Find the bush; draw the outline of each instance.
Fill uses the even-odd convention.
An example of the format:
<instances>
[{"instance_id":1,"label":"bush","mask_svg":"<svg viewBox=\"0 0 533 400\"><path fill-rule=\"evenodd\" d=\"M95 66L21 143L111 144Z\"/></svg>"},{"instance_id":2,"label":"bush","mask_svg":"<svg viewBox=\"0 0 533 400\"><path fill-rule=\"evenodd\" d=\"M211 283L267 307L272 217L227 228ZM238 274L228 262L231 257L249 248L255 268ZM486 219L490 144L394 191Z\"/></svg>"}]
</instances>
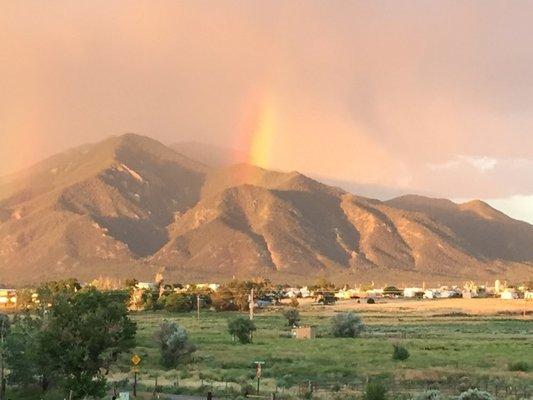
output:
<instances>
[{"instance_id":1,"label":"bush","mask_svg":"<svg viewBox=\"0 0 533 400\"><path fill-rule=\"evenodd\" d=\"M400 360L402 361L408 359L410 355L407 349L404 347L398 344L394 344L393 347L394 347L393 352L392 359L395 360Z\"/></svg>"},{"instance_id":2,"label":"bush","mask_svg":"<svg viewBox=\"0 0 533 400\"><path fill-rule=\"evenodd\" d=\"M515 362L509 363L508 369L510 370L508 371L517 371L528 372L530 369L530 367L528 363L524 361L519 361Z\"/></svg>"},{"instance_id":3,"label":"bush","mask_svg":"<svg viewBox=\"0 0 533 400\"><path fill-rule=\"evenodd\" d=\"M377 381L370 381L365 387L363 395L363 400L387 400L387 390L385 386L381 382Z\"/></svg>"},{"instance_id":4,"label":"bush","mask_svg":"<svg viewBox=\"0 0 533 400\"><path fill-rule=\"evenodd\" d=\"M461 393L457 398L459 400L493 400L492 396L487 392L485 391L480 390L476 388L477 389L470 389L466 391Z\"/></svg>"},{"instance_id":5,"label":"bush","mask_svg":"<svg viewBox=\"0 0 533 400\"><path fill-rule=\"evenodd\" d=\"M373 298L368 298L366 302L368 304L375 304L375 299Z\"/></svg>"},{"instance_id":6,"label":"bush","mask_svg":"<svg viewBox=\"0 0 533 400\"><path fill-rule=\"evenodd\" d=\"M421 393L415 397L415 400L439 400L441 399L441 395L439 390L432 389Z\"/></svg>"},{"instance_id":7,"label":"bush","mask_svg":"<svg viewBox=\"0 0 533 400\"><path fill-rule=\"evenodd\" d=\"M332 324L331 329L333 336L338 337L349 337L353 338L359 336L362 331L364 330L364 326L360 317L351 311L346 313L340 313L332 317L331 324Z\"/></svg>"},{"instance_id":8,"label":"bush","mask_svg":"<svg viewBox=\"0 0 533 400\"><path fill-rule=\"evenodd\" d=\"M233 337L234 342L236 337L239 341L239 342L243 344L251 342L252 338L252 332L256 330L255 323L247 318L240 316L228 322L228 331Z\"/></svg>"},{"instance_id":9,"label":"bush","mask_svg":"<svg viewBox=\"0 0 533 400\"><path fill-rule=\"evenodd\" d=\"M160 298L161 303L165 310L172 312L189 312L194 309L193 299L190 295L182 293L171 293L167 295Z\"/></svg>"},{"instance_id":10,"label":"bush","mask_svg":"<svg viewBox=\"0 0 533 400\"><path fill-rule=\"evenodd\" d=\"M188 333L184 328L177 324L172 322L164 321L160 326L159 330L155 334L155 338L160 348L161 360L161 365L167 368L175 368L188 356L196 350L196 348L189 340Z\"/></svg>"},{"instance_id":11,"label":"bush","mask_svg":"<svg viewBox=\"0 0 533 400\"><path fill-rule=\"evenodd\" d=\"M299 303L296 297L292 297L289 303L291 307L295 308L299 306Z\"/></svg>"},{"instance_id":12,"label":"bush","mask_svg":"<svg viewBox=\"0 0 533 400\"><path fill-rule=\"evenodd\" d=\"M298 326L300 320L300 316L299 311L295 308L289 308L283 312L283 315L287 320L289 326Z\"/></svg>"}]
</instances>

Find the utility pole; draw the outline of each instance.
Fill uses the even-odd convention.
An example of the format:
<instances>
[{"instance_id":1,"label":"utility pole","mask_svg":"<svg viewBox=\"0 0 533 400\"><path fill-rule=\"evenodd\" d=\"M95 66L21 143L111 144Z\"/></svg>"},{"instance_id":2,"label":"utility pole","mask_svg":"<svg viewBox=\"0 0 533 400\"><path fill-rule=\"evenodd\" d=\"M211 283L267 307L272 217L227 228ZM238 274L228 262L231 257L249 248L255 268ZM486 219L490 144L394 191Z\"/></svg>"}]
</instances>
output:
<instances>
[{"instance_id":1,"label":"utility pole","mask_svg":"<svg viewBox=\"0 0 533 400\"><path fill-rule=\"evenodd\" d=\"M134 375L133 392L133 397L137 397L137 376L138 372L136 371L134 371Z\"/></svg>"},{"instance_id":2,"label":"utility pole","mask_svg":"<svg viewBox=\"0 0 533 400\"><path fill-rule=\"evenodd\" d=\"M249 297L249 304L250 320L253 320L254 316L254 290L252 287Z\"/></svg>"},{"instance_id":3,"label":"utility pole","mask_svg":"<svg viewBox=\"0 0 533 400\"><path fill-rule=\"evenodd\" d=\"M199 325L200 323L200 294L198 294L196 295L197 305L197 319Z\"/></svg>"}]
</instances>

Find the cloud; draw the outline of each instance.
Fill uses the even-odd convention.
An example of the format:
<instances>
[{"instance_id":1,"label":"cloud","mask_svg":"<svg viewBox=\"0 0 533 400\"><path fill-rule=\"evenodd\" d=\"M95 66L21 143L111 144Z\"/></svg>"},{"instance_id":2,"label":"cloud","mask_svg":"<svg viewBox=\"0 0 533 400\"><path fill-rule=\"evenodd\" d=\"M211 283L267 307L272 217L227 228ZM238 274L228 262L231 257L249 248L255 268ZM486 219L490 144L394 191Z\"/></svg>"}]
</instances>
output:
<instances>
[{"instance_id":1,"label":"cloud","mask_svg":"<svg viewBox=\"0 0 533 400\"><path fill-rule=\"evenodd\" d=\"M459 158L463 160L467 163L481 172L489 171L494 169L498 163L497 159L485 156L459 156Z\"/></svg>"},{"instance_id":2,"label":"cloud","mask_svg":"<svg viewBox=\"0 0 533 400\"><path fill-rule=\"evenodd\" d=\"M59 0L41 5L31 2L5 2L0 13L0 79L3 85L0 94L0 175L68 147L127 131L146 134L166 142L193 140L231 147L241 135L257 92L272 92L279 105L279 128L270 167L303 172L347 182L450 197L500 198L533 194L533 146L529 145L533 128L533 47L527 44L533 33L531 1L510 5L503 2L411 1L347 2L343 0L294 2L273 1L211 2L187 0L176 2L137 0L121 4L100 0L85 3Z\"/></svg>"},{"instance_id":3,"label":"cloud","mask_svg":"<svg viewBox=\"0 0 533 400\"><path fill-rule=\"evenodd\" d=\"M476 169L480 172L484 172L492 170L497 166L499 160L491 157L483 156L474 156L458 155L454 157L454 158L443 163L438 164L428 163L427 166L430 170L435 171L441 171L458 169L467 165L472 167Z\"/></svg>"}]
</instances>

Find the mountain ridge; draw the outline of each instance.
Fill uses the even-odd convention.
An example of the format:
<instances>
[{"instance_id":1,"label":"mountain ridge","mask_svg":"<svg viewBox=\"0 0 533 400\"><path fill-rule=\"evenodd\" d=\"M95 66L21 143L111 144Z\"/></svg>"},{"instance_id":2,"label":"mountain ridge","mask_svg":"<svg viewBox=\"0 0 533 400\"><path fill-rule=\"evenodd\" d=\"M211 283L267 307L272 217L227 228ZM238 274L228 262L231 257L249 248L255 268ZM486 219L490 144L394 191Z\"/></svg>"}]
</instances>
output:
<instances>
[{"instance_id":1,"label":"mountain ridge","mask_svg":"<svg viewBox=\"0 0 533 400\"><path fill-rule=\"evenodd\" d=\"M308 280L320 276L341 280L440 280L509 278L517 279L533 272L533 226L511 218L480 201L458 204L448 200L409 195L383 201L358 196L317 181L297 172L272 171L246 164L215 167L196 161L153 139L141 135L127 134L76 148L49 158L22 172L11 175L0 184L0 281L20 284L69 275L88 280L100 276L149 278L159 270L171 279L222 280L238 277L268 276L275 280Z\"/></svg>"}]
</instances>

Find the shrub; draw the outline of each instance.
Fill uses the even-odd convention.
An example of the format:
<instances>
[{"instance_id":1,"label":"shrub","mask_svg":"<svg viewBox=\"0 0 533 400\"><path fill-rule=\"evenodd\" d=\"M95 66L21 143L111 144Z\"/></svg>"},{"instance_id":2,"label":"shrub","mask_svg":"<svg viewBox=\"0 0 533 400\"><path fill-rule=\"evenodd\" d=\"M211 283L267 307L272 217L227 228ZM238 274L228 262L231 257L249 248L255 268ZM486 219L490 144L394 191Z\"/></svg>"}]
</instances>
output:
<instances>
[{"instance_id":1,"label":"shrub","mask_svg":"<svg viewBox=\"0 0 533 400\"><path fill-rule=\"evenodd\" d=\"M289 303L291 307L295 308L299 306L299 303L296 297L292 297Z\"/></svg>"},{"instance_id":2,"label":"shrub","mask_svg":"<svg viewBox=\"0 0 533 400\"><path fill-rule=\"evenodd\" d=\"M189 295L182 293L170 293L160 299L165 310L172 312L187 312L192 311L194 306L193 303L193 298Z\"/></svg>"},{"instance_id":3,"label":"shrub","mask_svg":"<svg viewBox=\"0 0 533 400\"><path fill-rule=\"evenodd\" d=\"M234 295L228 288L224 287L213 293L212 300L212 304L216 311L234 311L238 309L236 303L235 305L235 300Z\"/></svg>"},{"instance_id":4,"label":"shrub","mask_svg":"<svg viewBox=\"0 0 533 400\"><path fill-rule=\"evenodd\" d=\"M256 330L255 323L247 318L241 316L228 321L228 331L233 337L233 342L237 338L241 344L250 343L252 339L252 332Z\"/></svg>"},{"instance_id":5,"label":"shrub","mask_svg":"<svg viewBox=\"0 0 533 400\"><path fill-rule=\"evenodd\" d=\"M407 349L404 347L398 344L394 344L393 347L394 347L392 356L393 360L400 360L402 361L408 359L410 355Z\"/></svg>"},{"instance_id":6,"label":"shrub","mask_svg":"<svg viewBox=\"0 0 533 400\"><path fill-rule=\"evenodd\" d=\"M493 400L492 396L487 392L476 388L474 389L469 389L466 391L461 393L457 398L459 400Z\"/></svg>"},{"instance_id":7,"label":"shrub","mask_svg":"<svg viewBox=\"0 0 533 400\"><path fill-rule=\"evenodd\" d=\"M433 389L421 393L415 397L415 400L439 400L441 399L441 395L439 390Z\"/></svg>"},{"instance_id":8,"label":"shrub","mask_svg":"<svg viewBox=\"0 0 533 400\"><path fill-rule=\"evenodd\" d=\"M528 363L524 361L519 361L515 362L509 363L508 369L510 370L508 371L517 371L528 372L530 369L530 367Z\"/></svg>"},{"instance_id":9,"label":"shrub","mask_svg":"<svg viewBox=\"0 0 533 400\"><path fill-rule=\"evenodd\" d=\"M368 304L375 304L375 302L374 298L368 298L366 302Z\"/></svg>"},{"instance_id":10,"label":"shrub","mask_svg":"<svg viewBox=\"0 0 533 400\"><path fill-rule=\"evenodd\" d=\"M172 322L164 321L160 326L159 330L155 334L155 338L159 346L161 355L161 364L167 368L175 368L187 357L197 349L189 340L188 333L184 328L177 324Z\"/></svg>"},{"instance_id":11,"label":"shrub","mask_svg":"<svg viewBox=\"0 0 533 400\"><path fill-rule=\"evenodd\" d=\"M359 336L363 330L364 326L360 317L351 311L346 313L340 313L332 317L331 324L332 324L331 329L333 336L338 337L349 337L353 338Z\"/></svg>"},{"instance_id":12,"label":"shrub","mask_svg":"<svg viewBox=\"0 0 533 400\"><path fill-rule=\"evenodd\" d=\"M300 316L299 311L295 308L289 308L283 312L283 315L287 320L289 326L296 326L298 325L300 320Z\"/></svg>"},{"instance_id":13,"label":"shrub","mask_svg":"<svg viewBox=\"0 0 533 400\"><path fill-rule=\"evenodd\" d=\"M387 400L387 390L385 386L381 382L377 381L370 381L365 387L363 395L363 400Z\"/></svg>"}]
</instances>

